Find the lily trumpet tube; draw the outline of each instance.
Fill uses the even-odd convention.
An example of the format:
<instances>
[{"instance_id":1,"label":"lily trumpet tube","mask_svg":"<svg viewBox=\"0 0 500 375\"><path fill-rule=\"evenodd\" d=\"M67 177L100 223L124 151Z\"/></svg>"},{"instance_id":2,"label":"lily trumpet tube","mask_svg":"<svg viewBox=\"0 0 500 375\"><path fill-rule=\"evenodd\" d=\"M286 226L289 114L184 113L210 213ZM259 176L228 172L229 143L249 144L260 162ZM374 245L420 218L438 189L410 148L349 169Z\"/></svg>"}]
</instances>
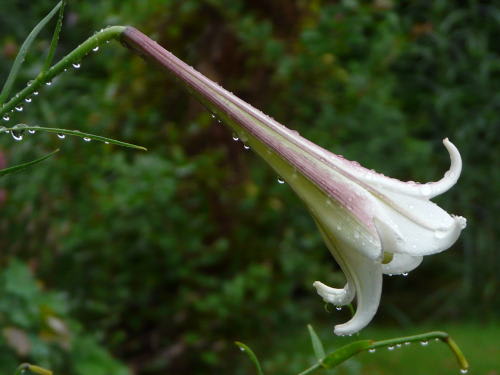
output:
<instances>
[{"instance_id":1,"label":"lily trumpet tube","mask_svg":"<svg viewBox=\"0 0 500 375\"><path fill-rule=\"evenodd\" d=\"M347 160L326 150L302 137L298 132L289 129L237 97L180 60L151 39L132 27L127 27L122 35L122 41L128 46L167 70L207 107L215 115L235 132L241 141L248 145L274 169L289 185L307 206L329 250L345 274L347 282L343 288L332 288L318 281L313 284L317 292L325 301L339 306L349 304L356 298L356 312L348 322L335 326L335 334L340 335L354 334L366 326L375 315L380 302L383 274L399 274L411 271L421 263L423 256L440 252L449 248L455 242L466 225L466 221L463 217L451 215L429 200L445 192L457 182L462 166L460 155L456 147L446 138L443 142L450 155L451 167L440 181L423 184L400 181L369 170L352 161Z\"/></svg>"}]
</instances>

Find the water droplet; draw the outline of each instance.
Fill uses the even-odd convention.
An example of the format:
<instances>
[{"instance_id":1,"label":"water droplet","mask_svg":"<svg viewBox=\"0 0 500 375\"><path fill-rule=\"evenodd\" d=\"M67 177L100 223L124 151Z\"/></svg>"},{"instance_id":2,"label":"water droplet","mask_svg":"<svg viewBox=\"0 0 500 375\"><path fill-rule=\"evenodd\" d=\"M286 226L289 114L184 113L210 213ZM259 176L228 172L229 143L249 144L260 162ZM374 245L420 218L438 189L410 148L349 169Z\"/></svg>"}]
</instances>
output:
<instances>
[{"instance_id":1,"label":"water droplet","mask_svg":"<svg viewBox=\"0 0 500 375\"><path fill-rule=\"evenodd\" d=\"M81 64L79 63L73 63L72 65L75 69L79 69L81 66Z\"/></svg>"},{"instance_id":2,"label":"water droplet","mask_svg":"<svg viewBox=\"0 0 500 375\"><path fill-rule=\"evenodd\" d=\"M10 119L11 118L7 115L5 115L2 117L4 121L9 121Z\"/></svg>"},{"instance_id":3,"label":"water droplet","mask_svg":"<svg viewBox=\"0 0 500 375\"><path fill-rule=\"evenodd\" d=\"M280 177L279 178L278 176L277 181L279 184L283 184L286 182Z\"/></svg>"},{"instance_id":4,"label":"water droplet","mask_svg":"<svg viewBox=\"0 0 500 375\"><path fill-rule=\"evenodd\" d=\"M407 272L403 272L402 275L403 277L407 277L409 273Z\"/></svg>"},{"instance_id":5,"label":"water droplet","mask_svg":"<svg viewBox=\"0 0 500 375\"><path fill-rule=\"evenodd\" d=\"M428 196L431 195L433 189L432 188L429 184L425 184L420 187L420 191L424 196Z\"/></svg>"},{"instance_id":6,"label":"water droplet","mask_svg":"<svg viewBox=\"0 0 500 375\"><path fill-rule=\"evenodd\" d=\"M238 141L239 139L239 137L235 134L234 133L232 137L233 141Z\"/></svg>"},{"instance_id":7,"label":"water droplet","mask_svg":"<svg viewBox=\"0 0 500 375\"><path fill-rule=\"evenodd\" d=\"M391 351L392 351L396 348L393 346L388 346L388 350Z\"/></svg>"},{"instance_id":8,"label":"water droplet","mask_svg":"<svg viewBox=\"0 0 500 375\"><path fill-rule=\"evenodd\" d=\"M57 137L61 139L65 139L66 135L64 134L59 134L61 133L57 134Z\"/></svg>"},{"instance_id":9,"label":"water droplet","mask_svg":"<svg viewBox=\"0 0 500 375\"><path fill-rule=\"evenodd\" d=\"M23 111L23 107L21 106L16 106L15 109L16 111L21 112Z\"/></svg>"},{"instance_id":10,"label":"water droplet","mask_svg":"<svg viewBox=\"0 0 500 375\"><path fill-rule=\"evenodd\" d=\"M210 114L212 119L215 119L217 117L212 113Z\"/></svg>"},{"instance_id":11,"label":"water droplet","mask_svg":"<svg viewBox=\"0 0 500 375\"><path fill-rule=\"evenodd\" d=\"M251 147L245 144L243 146L245 150L250 150Z\"/></svg>"},{"instance_id":12,"label":"water droplet","mask_svg":"<svg viewBox=\"0 0 500 375\"><path fill-rule=\"evenodd\" d=\"M240 351L244 351L246 350L242 347L240 347Z\"/></svg>"},{"instance_id":13,"label":"water droplet","mask_svg":"<svg viewBox=\"0 0 500 375\"><path fill-rule=\"evenodd\" d=\"M105 144L109 144L109 142L107 141L104 142Z\"/></svg>"},{"instance_id":14,"label":"water droplet","mask_svg":"<svg viewBox=\"0 0 500 375\"><path fill-rule=\"evenodd\" d=\"M460 373L463 374L467 374L468 373L468 369L460 369Z\"/></svg>"},{"instance_id":15,"label":"water droplet","mask_svg":"<svg viewBox=\"0 0 500 375\"><path fill-rule=\"evenodd\" d=\"M39 92L38 91L34 91L33 94L34 96L38 96L39 94Z\"/></svg>"},{"instance_id":16,"label":"water droplet","mask_svg":"<svg viewBox=\"0 0 500 375\"><path fill-rule=\"evenodd\" d=\"M435 338L435 342L440 342L441 340L439 338Z\"/></svg>"},{"instance_id":17,"label":"water droplet","mask_svg":"<svg viewBox=\"0 0 500 375\"><path fill-rule=\"evenodd\" d=\"M92 49L93 52L97 52L99 50L99 46L97 46Z\"/></svg>"},{"instance_id":18,"label":"water droplet","mask_svg":"<svg viewBox=\"0 0 500 375\"><path fill-rule=\"evenodd\" d=\"M28 81L27 84L28 87L32 85L33 82L32 81Z\"/></svg>"},{"instance_id":19,"label":"water droplet","mask_svg":"<svg viewBox=\"0 0 500 375\"><path fill-rule=\"evenodd\" d=\"M339 224L338 226L337 224L336 229L340 231L341 229L342 231L342 228Z\"/></svg>"},{"instance_id":20,"label":"water droplet","mask_svg":"<svg viewBox=\"0 0 500 375\"><path fill-rule=\"evenodd\" d=\"M411 345L411 342L405 342L404 344L407 346Z\"/></svg>"},{"instance_id":21,"label":"water droplet","mask_svg":"<svg viewBox=\"0 0 500 375\"><path fill-rule=\"evenodd\" d=\"M389 273L388 276L390 276L390 277L394 275L391 273Z\"/></svg>"},{"instance_id":22,"label":"water droplet","mask_svg":"<svg viewBox=\"0 0 500 375\"><path fill-rule=\"evenodd\" d=\"M45 83L46 86L50 86L53 84L51 83L53 82L49 81Z\"/></svg>"},{"instance_id":23,"label":"water droplet","mask_svg":"<svg viewBox=\"0 0 500 375\"><path fill-rule=\"evenodd\" d=\"M91 140L92 139L88 137L84 137L83 140L86 142L90 142Z\"/></svg>"},{"instance_id":24,"label":"water droplet","mask_svg":"<svg viewBox=\"0 0 500 375\"><path fill-rule=\"evenodd\" d=\"M439 229L434 231L434 237L438 239L442 239L447 235L447 231L445 230L439 230Z\"/></svg>"},{"instance_id":25,"label":"water droplet","mask_svg":"<svg viewBox=\"0 0 500 375\"><path fill-rule=\"evenodd\" d=\"M426 346L430 343L427 341L422 341L419 343L423 346Z\"/></svg>"},{"instance_id":26,"label":"water droplet","mask_svg":"<svg viewBox=\"0 0 500 375\"><path fill-rule=\"evenodd\" d=\"M36 131L31 129L27 131L29 132L27 133L34 134L36 133Z\"/></svg>"},{"instance_id":27,"label":"water droplet","mask_svg":"<svg viewBox=\"0 0 500 375\"><path fill-rule=\"evenodd\" d=\"M401 348L402 345L400 344L396 344L396 348Z\"/></svg>"},{"instance_id":28,"label":"water droplet","mask_svg":"<svg viewBox=\"0 0 500 375\"><path fill-rule=\"evenodd\" d=\"M370 349L367 351L370 353L375 353L376 351L376 349L374 348Z\"/></svg>"},{"instance_id":29,"label":"water droplet","mask_svg":"<svg viewBox=\"0 0 500 375\"><path fill-rule=\"evenodd\" d=\"M336 306L336 310L339 311L343 310L342 309L342 307L340 306Z\"/></svg>"},{"instance_id":30,"label":"water droplet","mask_svg":"<svg viewBox=\"0 0 500 375\"><path fill-rule=\"evenodd\" d=\"M31 103L32 101L32 99L30 98L26 98L25 101L27 103Z\"/></svg>"},{"instance_id":31,"label":"water droplet","mask_svg":"<svg viewBox=\"0 0 500 375\"><path fill-rule=\"evenodd\" d=\"M15 131L11 131L11 135L14 140L16 141L20 141L24 138L23 137L22 133L17 132Z\"/></svg>"}]
</instances>

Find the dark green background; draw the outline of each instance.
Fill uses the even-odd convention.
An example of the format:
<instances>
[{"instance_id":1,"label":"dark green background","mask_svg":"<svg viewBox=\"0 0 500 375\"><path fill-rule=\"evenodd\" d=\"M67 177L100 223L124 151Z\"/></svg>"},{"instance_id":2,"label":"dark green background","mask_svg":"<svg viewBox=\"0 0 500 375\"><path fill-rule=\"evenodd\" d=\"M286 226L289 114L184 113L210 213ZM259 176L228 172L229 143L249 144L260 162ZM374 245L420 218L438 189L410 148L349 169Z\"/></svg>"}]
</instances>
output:
<instances>
[{"instance_id":1,"label":"dark green background","mask_svg":"<svg viewBox=\"0 0 500 375\"><path fill-rule=\"evenodd\" d=\"M316 280L341 286L344 280L303 206L286 185L280 185L265 163L231 139L231 133L212 119L209 114L168 77L114 42L83 60L81 69L63 74L9 122L77 129L140 144L150 149L145 153L39 133L19 143L0 135L0 156L9 166L61 147L61 154L27 172L1 179L0 260L3 284L0 288L0 325L30 338L29 352L19 355L4 328L0 340L5 373L22 360L38 361L61 373L84 375L122 373L103 348L139 374L248 373L246 359L236 353L231 341L248 341L261 355L283 363L273 374L295 372L306 338L295 335L310 321L328 338L334 325L348 319L347 311L326 313L311 284ZM396 332L417 333L421 326L439 330L445 322L498 322L498 244L495 240L499 212L500 4L488 1L222 0L120 0L112 1L69 1L57 56L62 56L105 25L134 25L185 61L245 100L325 148L396 178L426 182L439 179L449 166L449 157L441 142L447 136L458 146L464 161L463 174L456 187L435 201L449 212L467 217L469 225L452 249L429 258L407 278L386 278L382 302L373 327L396 327ZM56 2L52 1L5 0L0 7L0 78L4 79L23 39ZM52 36L48 28L32 49L24 66L18 88L38 73ZM49 316L66 322L67 347L47 321ZM19 295L15 283L33 286ZM38 280L35 284L24 264ZM349 373L361 373L354 366Z\"/></svg>"}]
</instances>

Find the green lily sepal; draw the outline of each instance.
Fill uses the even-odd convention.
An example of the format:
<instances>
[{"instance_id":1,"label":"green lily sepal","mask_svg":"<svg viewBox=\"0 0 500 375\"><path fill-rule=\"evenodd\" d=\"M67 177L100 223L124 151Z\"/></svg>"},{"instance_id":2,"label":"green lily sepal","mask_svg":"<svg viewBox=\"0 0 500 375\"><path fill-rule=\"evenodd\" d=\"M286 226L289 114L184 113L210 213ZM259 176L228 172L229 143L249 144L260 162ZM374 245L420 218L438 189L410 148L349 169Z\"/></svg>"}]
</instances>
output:
<instances>
[{"instance_id":1,"label":"green lily sepal","mask_svg":"<svg viewBox=\"0 0 500 375\"><path fill-rule=\"evenodd\" d=\"M460 174L462 165L459 152L453 144L445 138L444 143L451 157L451 168L440 181L424 184L404 182L381 175L332 153L309 141L248 104L192 68L136 29L129 27L122 33L122 41L145 57L154 61L171 73L215 115L235 132L240 140L250 147L272 167L289 185L303 201L314 219L331 253L345 274L347 282L344 288L331 288L318 281L313 284L318 293L325 301L339 306L349 304L355 297L357 306L355 314L348 322L335 326L336 335L354 334L366 326L373 318L378 308L381 295L383 274L396 274L409 272L420 264L423 256L440 252L449 248L457 239L466 222L465 218L451 215L429 200L446 191L455 184Z\"/></svg>"}]
</instances>

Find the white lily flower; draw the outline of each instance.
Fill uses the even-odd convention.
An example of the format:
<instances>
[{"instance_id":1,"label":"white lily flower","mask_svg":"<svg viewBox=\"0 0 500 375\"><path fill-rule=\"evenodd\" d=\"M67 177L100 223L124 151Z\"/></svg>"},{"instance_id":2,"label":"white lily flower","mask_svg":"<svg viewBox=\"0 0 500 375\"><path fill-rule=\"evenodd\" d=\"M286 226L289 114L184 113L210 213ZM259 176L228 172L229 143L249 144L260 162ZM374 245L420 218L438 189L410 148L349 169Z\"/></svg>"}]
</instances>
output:
<instances>
[{"instance_id":1,"label":"white lily flower","mask_svg":"<svg viewBox=\"0 0 500 375\"><path fill-rule=\"evenodd\" d=\"M366 169L355 162L349 161L324 149L302 137L296 132L285 127L218 85L180 60L134 28L127 28L122 37L124 42L144 55L154 60L169 71L179 80L206 106L237 133L240 139L265 160L290 186L305 203L316 223L331 253L345 274L347 282L344 288L338 289L329 287L317 281L314 285L318 293L326 302L338 305L347 305L356 297L357 309L351 320L334 328L337 335L353 334L366 326L374 317L380 301L383 274L396 274L409 272L420 264L423 256L440 252L450 247L457 239L467 223L464 218L451 215L429 200L434 197L445 192L455 184L460 174L462 165L459 151L446 138L443 142L451 157L451 168L440 181L424 184L396 180Z\"/></svg>"}]
</instances>

